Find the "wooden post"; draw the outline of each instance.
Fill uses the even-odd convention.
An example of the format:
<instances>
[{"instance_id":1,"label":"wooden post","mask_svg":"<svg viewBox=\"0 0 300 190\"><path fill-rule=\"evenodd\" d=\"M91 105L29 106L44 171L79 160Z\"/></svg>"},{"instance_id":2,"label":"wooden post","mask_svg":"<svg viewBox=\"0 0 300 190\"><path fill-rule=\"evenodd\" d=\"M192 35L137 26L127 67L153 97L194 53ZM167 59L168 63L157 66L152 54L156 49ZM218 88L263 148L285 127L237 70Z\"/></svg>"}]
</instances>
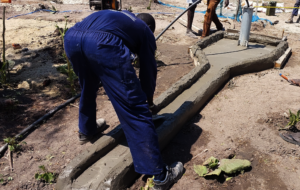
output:
<instances>
[{"instance_id":1,"label":"wooden post","mask_svg":"<svg viewBox=\"0 0 300 190\"><path fill-rule=\"evenodd\" d=\"M2 59L4 65L6 61L5 58L5 11L6 7L4 5L3 10L3 19L2 17L3 21L3 30L2 34L3 42L3 50Z\"/></svg>"}]
</instances>

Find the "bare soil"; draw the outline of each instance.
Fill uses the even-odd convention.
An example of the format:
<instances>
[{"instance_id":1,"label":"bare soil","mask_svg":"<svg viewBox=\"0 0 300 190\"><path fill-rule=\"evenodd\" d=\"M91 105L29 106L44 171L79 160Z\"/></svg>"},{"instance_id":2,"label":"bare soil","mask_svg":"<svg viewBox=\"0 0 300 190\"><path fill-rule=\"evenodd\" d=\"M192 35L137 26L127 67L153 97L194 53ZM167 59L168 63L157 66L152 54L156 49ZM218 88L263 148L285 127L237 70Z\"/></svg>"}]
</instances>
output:
<instances>
[{"instance_id":1,"label":"bare soil","mask_svg":"<svg viewBox=\"0 0 300 190\"><path fill-rule=\"evenodd\" d=\"M278 128L287 124L288 120L283 114L291 109L295 113L298 109L300 87L292 86L277 75L281 72L292 78L299 78L300 31L297 24L288 25L283 22L288 18L289 13L278 14L274 17L269 17L259 12L260 17L267 18L272 21L279 20L279 24L273 26L269 25L264 26L262 22L254 23L251 32L281 37L284 28L284 35L288 35L288 41L294 52L283 71L273 69L266 71L236 77L222 88L209 103L189 122L183 128L162 153L164 161L168 164L178 160L183 162L186 170L185 175L171 189L295 189L299 189L300 183L299 179L300 173L298 168L300 160L299 146L287 143L280 138ZM49 1L23 1L13 1L13 7L7 8L7 17L30 12L36 10L42 3L47 9L53 5L60 11L73 10L70 12L53 14L42 12L16 17L6 21L6 37L7 59L15 61L14 69L11 78L11 84L0 86L0 102L9 99L17 100L17 104L10 107L0 107L0 146L4 145L3 138L13 136L50 110L62 103L71 96L66 76L58 72L55 67L65 63L61 56L63 51L60 37L55 29L56 23L60 27L64 26L64 16L69 16L69 27L92 13L87 5L72 5L54 4ZM57 174L76 156L92 144L78 145L78 99L76 101L58 112L50 119L46 121L25 138L25 143L21 151L13 154L14 172L10 171L6 153L0 160L0 177L4 182L0 189L54 189L56 184L49 184L34 179L34 174L38 172L38 166L45 165L48 170ZM199 41L185 36L185 21L179 20L157 41L158 51L158 73L155 97L159 95L193 68L193 61L187 53L188 47ZM197 176L193 169L193 164L202 164L207 157L214 156L220 159L225 158L233 154L238 158L252 160L252 168L244 173L234 176L230 181L225 181L227 176L217 179L206 179ZM166 14L153 14L157 23L155 37L174 19L175 14L168 14L182 11L153 3L150 10L145 9L150 1L142 0L138 1L126 0L122 8L132 8L133 12L162 12ZM97 100L97 118L103 117L107 120L108 128L104 133L108 132L118 125L119 121L109 100L103 88L99 88ZM204 18L202 14L196 13L194 21L194 25L200 29L200 36ZM222 19L225 28L239 29L240 23L232 22ZM162 2L183 7L187 6L185 1L177 0L172 1L168 0ZM138 189L143 186L146 177L142 176L130 189ZM11 43L18 43L29 51L12 50ZM206 5L200 4L196 9L201 11L206 9ZM294 0L285 0L287 6L293 6ZM25 80L30 87L25 89L20 86ZM77 93L81 91L76 81L75 81ZM187 20L185 14L182 19ZM2 7L0 11L2 17Z\"/></svg>"}]
</instances>

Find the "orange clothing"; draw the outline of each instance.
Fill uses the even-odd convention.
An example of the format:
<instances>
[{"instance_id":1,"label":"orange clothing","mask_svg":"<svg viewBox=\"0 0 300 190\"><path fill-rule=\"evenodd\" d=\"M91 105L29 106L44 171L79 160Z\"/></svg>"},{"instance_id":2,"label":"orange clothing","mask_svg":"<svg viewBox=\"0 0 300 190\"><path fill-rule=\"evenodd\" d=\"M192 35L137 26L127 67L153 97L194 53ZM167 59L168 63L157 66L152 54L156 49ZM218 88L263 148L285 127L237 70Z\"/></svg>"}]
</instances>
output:
<instances>
[{"instance_id":1,"label":"orange clothing","mask_svg":"<svg viewBox=\"0 0 300 190\"><path fill-rule=\"evenodd\" d=\"M218 5L220 2L220 0L208 0L207 5L207 11L205 15L203 27L202 37L204 37L209 36L211 23L213 21L215 24L217 28L217 30L222 30L223 28L223 26L219 20L216 14L216 9Z\"/></svg>"}]
</instances>

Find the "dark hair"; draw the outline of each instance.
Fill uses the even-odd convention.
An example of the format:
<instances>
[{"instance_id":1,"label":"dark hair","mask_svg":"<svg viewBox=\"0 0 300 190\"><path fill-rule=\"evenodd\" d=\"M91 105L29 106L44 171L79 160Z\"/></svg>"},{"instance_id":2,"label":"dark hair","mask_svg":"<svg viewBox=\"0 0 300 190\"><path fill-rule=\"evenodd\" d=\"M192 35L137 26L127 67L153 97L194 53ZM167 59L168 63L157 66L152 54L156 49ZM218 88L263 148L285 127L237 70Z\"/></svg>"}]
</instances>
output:
<instances>
[{"instance_id":1,"label":"dark hair","mask_svg":"<svg viewBox=\"0 0 300 190\"><path fill-rule=\"evenodd\" d=\"M152 15L151 15L147 13L141 13L137 15L137 17L145 22L149 27L154 34L155 28L155 20Z\"/></svg>"}]
</instances>

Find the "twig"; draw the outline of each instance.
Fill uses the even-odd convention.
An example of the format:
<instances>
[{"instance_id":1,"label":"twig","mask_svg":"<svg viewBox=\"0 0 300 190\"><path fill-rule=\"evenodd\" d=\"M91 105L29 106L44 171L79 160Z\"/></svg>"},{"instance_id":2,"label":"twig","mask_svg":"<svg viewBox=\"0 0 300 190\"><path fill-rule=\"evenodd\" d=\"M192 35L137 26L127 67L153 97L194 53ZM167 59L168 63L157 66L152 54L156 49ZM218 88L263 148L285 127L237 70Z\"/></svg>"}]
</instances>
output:
<instances>
[{"instance_id":1,"label":"twig","mask_svg":"<svg viewBox=\"0 0 300 190\"><path fill-rule=\"evenodd\" d=\"M203 153L203 152L207 152L209 150L207 149L204 150L192 158L192 160L193 160Z\"/></svg>"},{"instance_id":2,"label":"twig","mask_svg":"<svg viewBox=\"0 0 300 190\"><path fill-rule=\"evenodd\" d=\"M72 104L70 104L71 106L79 108L79 106Z\"/></svg>"},{"instance_id":3,"label":"twig","mask_svg":"<svg viewBox=\"0 0 300 190\"><path fill-rule=\"evenodd\" d=\"M13 162L12 153L10 149L8 147L8 158L11 171L13 171Z\"/></svg>"}]
</instances>

